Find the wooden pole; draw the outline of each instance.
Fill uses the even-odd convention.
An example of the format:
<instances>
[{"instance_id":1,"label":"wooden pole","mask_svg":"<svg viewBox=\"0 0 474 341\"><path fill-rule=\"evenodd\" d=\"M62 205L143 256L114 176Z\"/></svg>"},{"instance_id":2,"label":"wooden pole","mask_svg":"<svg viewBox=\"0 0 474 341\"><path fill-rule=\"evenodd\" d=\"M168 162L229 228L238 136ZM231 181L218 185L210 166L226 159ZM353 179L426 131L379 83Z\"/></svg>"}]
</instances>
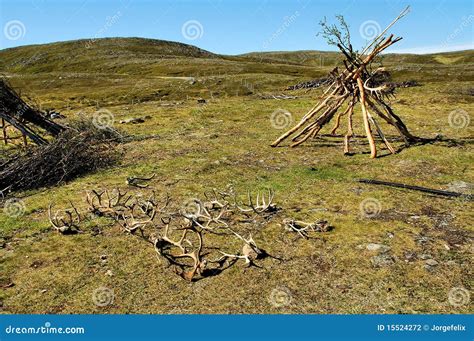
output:
<instances>
[{"instance_id":1,"label":"wooden pole","mask_svg":"<svg viewBox=\"0 0 474 341\"><path fill-rule=\"evenodd\" d=\"M328 102L331 98L331 96L328 96L309 114L305 115L305 116L299 123L282 135L271 144L272 147L275 147L291 135L298 130L310 119L318 112L324 107L326 106ZM341 88L340 86L337 86L331 94L332 95L336 94Z\"/></svg>"},{"instance_id":2,"label":"wooden pole","mask_svg":"<svg viewBox=\"0 0 474 341\"><path fill-rule=\"evenodd\" d=\"M363 85L363 83L360 77L357 78L357 82L359 89L359 99L361 106L364 125L371 152L371 158L375 158L377 155L376 147L374 139L372 133L368 117L368 113L366 108L365 93Z\"/></svg>"}]
</instances>

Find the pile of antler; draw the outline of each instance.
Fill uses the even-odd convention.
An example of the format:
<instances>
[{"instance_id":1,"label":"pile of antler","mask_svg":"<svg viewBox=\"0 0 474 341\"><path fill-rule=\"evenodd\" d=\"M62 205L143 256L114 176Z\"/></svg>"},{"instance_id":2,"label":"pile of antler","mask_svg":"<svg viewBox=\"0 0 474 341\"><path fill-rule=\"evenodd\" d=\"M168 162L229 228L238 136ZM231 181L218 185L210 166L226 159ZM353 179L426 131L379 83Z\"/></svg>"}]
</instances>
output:
<instances>
[{"instance_id":1,"label":"pile of antler","mask_svg":"<svg viewBox=\"0 0 474 341\"><path fill-rule=\"evenodd\" d=\"M213 190L205 194L205 200L192 199L176 210L170 208L170 197L166 197L163 204L159 205L153 192L147 199L138 194L129 194L118 189L99 191L93 190L87 193L88 212L92 217L96 216L109 218L120 225L126 233L135 234L153 245L157 253L169 262L183 279L192 281L198 276L202 277L221 272L225 267L233 264L239 259L243 259L248 266L253 265L255 260L269 255L258 247L250 232L248 239L236 230L244 223L255 223L257 219L266 222L278 209L273 202L274 196L273 190L262 192L258 191L254 201L250 191L247 196L247 203L241 203L231 187L226 191ZM52 226L62 233L78 233L85 214L81 214L71 202L72 208L57 212L53 215L49 206L49 216ZM223 252L220 245L208 245L204 241L224 237L228 246L229 238L243 243L241 252L233 253ZM217 251L219 257L212 261L209 256ZM225 262L230 259L233 263Z\"/></svg>"}]
</instances>

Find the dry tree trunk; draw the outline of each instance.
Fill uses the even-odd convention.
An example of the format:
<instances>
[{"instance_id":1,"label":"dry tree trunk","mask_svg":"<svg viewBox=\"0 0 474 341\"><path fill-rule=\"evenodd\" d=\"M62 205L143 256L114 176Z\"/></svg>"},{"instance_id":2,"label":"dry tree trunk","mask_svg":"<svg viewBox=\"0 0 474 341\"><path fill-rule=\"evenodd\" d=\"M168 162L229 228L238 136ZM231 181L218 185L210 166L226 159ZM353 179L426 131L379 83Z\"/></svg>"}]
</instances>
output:
<instances>
[{"instance_id":1,"label":"dry tree trunk","mask_svg":"<svg viewBox=\"0 0 474 341\"><path fill-rule=\"evenodd\" d=\"M340 125L340 121L341 117L345 115L350 111L353 109L354 103L354 98L348 105L348 106L344 112L340 112L337 116L336 118L336 122L330 134L332 135L336 135L335 134Z\"/></svg>"},{"instance_id":2,"label":"dry tree trunk","mask_svg":"<svg viewBox=\"0 0 474 341\"><path fill-rule=\"evenodd\" d=\"M377 155L376 147L374 139L372 133L368 117L369 115L366 108L365 93L363 85L363 83L360 77L357 78L357 82L359 89L359 99L362 111L364 125L368 141L370 145L371 154L371 158L375 158Z\"/></svg>"}]
</instances>

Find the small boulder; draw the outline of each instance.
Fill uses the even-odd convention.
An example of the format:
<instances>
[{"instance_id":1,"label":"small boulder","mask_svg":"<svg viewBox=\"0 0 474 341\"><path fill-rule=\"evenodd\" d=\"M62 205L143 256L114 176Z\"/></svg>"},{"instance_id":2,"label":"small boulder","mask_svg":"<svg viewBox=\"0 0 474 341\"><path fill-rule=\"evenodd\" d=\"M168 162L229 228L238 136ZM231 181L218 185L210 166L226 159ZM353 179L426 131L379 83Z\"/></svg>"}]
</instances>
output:
<instances>
[{"instance_id":1,"label":"small boulder","mask_svg":"<svg viewBox=\"0 0 474 341\"><path fill-rule=\"evenodd\" d=\"M378 251L382 253L384 253L390 251L391 249L390 247L382 244L372 243L370 243L366 245L366 249L370 251Z\"/></svg>"},{"instance_id":2,"label":"small boulder","mask_svg":"<svg viewBox=\"0 0 474 341\"><path fill-rule=\"evenodd\" d=\"M371 262L374 267L387 267L392 265L395 263L395 259L390 255L386 253L382 253L384 254L377 255L371 258Z\"/></svg>"}]
</instances>

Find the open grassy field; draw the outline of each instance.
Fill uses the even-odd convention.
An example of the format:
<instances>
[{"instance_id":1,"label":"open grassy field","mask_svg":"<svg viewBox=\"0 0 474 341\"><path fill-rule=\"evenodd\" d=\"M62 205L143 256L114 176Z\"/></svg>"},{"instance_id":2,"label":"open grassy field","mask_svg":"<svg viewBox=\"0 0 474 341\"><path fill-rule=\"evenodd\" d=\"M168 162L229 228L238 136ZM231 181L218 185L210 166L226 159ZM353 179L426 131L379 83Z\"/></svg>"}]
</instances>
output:
<instances>
[{"instance_id":1,"label":"open grassy field","mask_svg":"<svg viewBox=\"0 0 474 341\"><path fill-rule=\"evenodd\" d=\"M406 313L473 313L473 299L453 304L453 295L473 292L473 201L449 199L411 191L361 184L356 179L369 178L470 193L474 185L473 125L469 121L473 109L474 51L429 55L385 55L383 63L392 73L394 81L417 80L422 86L398 90L392 105L414 135L440 138L437 142L405 148L391 157L379 142L382 158L369 159L366 139L357 137L354 156L343 156L342 138L322 137L297 148L268 146L285 130L276 129L271 114L284 109L295 123L314 105L323 90L285 91L286 86L326 75L340 59L337 53L308 51L221 56L186 45L134 38L68 42L0 50L0 70L21 93L45 109L54 109L66 116L65 122L80 118L92 119L99 109L112 112L115 128L132 137L117 147L122 159L118 165L57 186L13 194L24 204L24 213L16 218L0 210L1 258L0 296L3 313ZM129 189L147 194L153 188L160 197L169 192L177 206L190 198L201 198L205 190L233 185L242 196L248 191L273 187L278 211L265 226L249 226L258 245L275 257L262 260L259 267L245 268L242 260L218 275L190 283L177 276L158 259L152 246L107 222L94 220L79 235L62 235L53 231L46 216L49 203L66 208L69 199L84 210L86 190L117 187L126 189L125 179L130 175L141 176L156 173L148 189ZM330 232L315 233L307 240L285 230L282 222L287 217L311 222L325 218L333 228ZM91 299L97 288L108 288L114 299L103 307ZM369 199L381 206L380 212L371 217L364 216L363 203ZM142 124L119 124L120 119L149 116ZM364 133L359 110L355 117L356 134ZM282 94L298 96L287 100L267 99L268 95ZM203 105L196 102L199 98L207 100ZM396 132L385 129L390 137Z\"/></svg>"}]
</instances>

